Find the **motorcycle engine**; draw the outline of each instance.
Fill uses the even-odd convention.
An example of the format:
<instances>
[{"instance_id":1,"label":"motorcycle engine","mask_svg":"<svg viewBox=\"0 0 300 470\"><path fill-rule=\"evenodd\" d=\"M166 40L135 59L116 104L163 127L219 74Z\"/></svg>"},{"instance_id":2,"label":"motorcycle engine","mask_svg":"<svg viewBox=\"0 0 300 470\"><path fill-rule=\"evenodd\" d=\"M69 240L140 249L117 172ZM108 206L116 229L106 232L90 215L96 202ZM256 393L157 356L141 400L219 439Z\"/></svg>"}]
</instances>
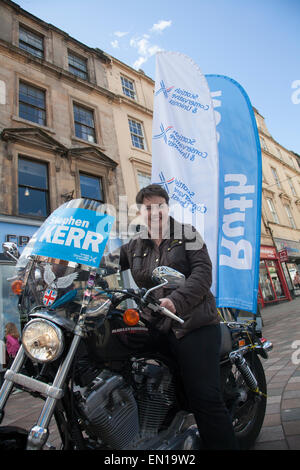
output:
<instances>
[{"instance_id":1,"label":"motorcycle engine","mask_svg":"<svg viewBox=\"0 0 300 470\"><path fill-rule=\"evenodd\" d=\"M86 430L89 435L94 438L100 438L104 444L114 449L126 449L132 438L138 433L139 428L137 404L130 386L126 385L122 376L107 370L103 370L94 380L92 384L85 393L81 405L82 410L86 420Z\"/></svg>"},{"instance_id":2,"label":"motorcycle engine","mask_svg":"<svg viewBox=\"0 0 300 470\"><path fill-rule=\"evenodd\" d=\"M156 436L163 425L170 409L175 406L175 389L172 376L167 367L156 361L143 359L132 361L131 385L120 375L104 369L93 381L82 396L81 407L84 417L86 431L90 437L100 439L105 446L116 450L137 449L146 441Z\"/></svg>"}]
</instances>

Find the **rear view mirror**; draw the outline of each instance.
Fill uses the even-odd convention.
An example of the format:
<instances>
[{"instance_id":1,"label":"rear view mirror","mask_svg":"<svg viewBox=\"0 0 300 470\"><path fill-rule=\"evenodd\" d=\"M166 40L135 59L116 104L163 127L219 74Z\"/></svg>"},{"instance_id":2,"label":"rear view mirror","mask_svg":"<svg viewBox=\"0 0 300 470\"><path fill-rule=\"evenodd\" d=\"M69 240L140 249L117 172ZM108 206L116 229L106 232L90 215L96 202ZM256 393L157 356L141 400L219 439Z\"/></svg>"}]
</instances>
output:
<instances>
[{"instance_id":1,"label":"rear view mirror","mask_svg":"<svg viewBox=\"0 0 300 470\"><path fill-rule=\"evenodd\" d=\"M152 280L158 284L167 283L167 286L171 288L175 288L180 286L184 283L185 279L185 275L174 269L167 266L160 266L156 268L155 268L152 273Z\"/></svg>"},{"instance_id":2,"label":"rear view mirror","mask_svg":"<svg viewBox=\"0 0 300 470\"><path fill-rule=\"evenodd\" d=\"M8 257L17 261L20 256L18 249L16 244L11 242L4 242L2 245L3 251L7 256Z\"/></svg>"}]
</instances>

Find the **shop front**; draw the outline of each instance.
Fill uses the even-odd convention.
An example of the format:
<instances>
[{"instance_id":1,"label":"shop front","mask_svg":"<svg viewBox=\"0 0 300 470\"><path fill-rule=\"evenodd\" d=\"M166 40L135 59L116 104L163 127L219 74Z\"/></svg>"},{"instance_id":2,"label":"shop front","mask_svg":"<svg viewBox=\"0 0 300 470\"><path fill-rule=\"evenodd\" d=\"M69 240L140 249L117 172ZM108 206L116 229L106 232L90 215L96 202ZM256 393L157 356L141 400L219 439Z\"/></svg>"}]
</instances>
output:
<instances>
[{"instance_id":1,"label":"shop front","mask_svg":"<svg viewBox=\"0 0 300 470\"><path fill-rule=\"evenodd\" d=\"M276 248L271 246L261 246L260 255L259 284L259 302L263 308L267 304L274 303L285 300L292 300L289 288L281 264Z\"/></svg>"},{"instance_id":2,"label":"shop front","mask_svg":"<svg viewBox=\"0 0 300 470\"><path fill-rule=\"evenodd\" d=\"M300 275L300 242L295 241L276 238L274 239L279 255L283 256L282 261L282 267L284 271L289 287L290 291L295 295L300 295L300 286L298 282L296 276L298 272Z\"/></svg>"},{"instance_id":3,"label":"shop front","mask_svg":"<svg viewBox=\"0 0 300 470\"><path fill-rule=\"evenodd\" d=\"M7 216L0 216L0 370L2 369L5 363L5 326L9 323L14 323L21 334L21 325L20 318L17 306L18 298L11 290L11 285L12 279L15 274L15 263L7 258L3 253L2 244L7 241L13 242L17 244L20 254L33 234L34 234L41 224L39 221L33 221L29 224L26 220L22 223L18 223L18 219Z\"/></svg>"}]
</instances>

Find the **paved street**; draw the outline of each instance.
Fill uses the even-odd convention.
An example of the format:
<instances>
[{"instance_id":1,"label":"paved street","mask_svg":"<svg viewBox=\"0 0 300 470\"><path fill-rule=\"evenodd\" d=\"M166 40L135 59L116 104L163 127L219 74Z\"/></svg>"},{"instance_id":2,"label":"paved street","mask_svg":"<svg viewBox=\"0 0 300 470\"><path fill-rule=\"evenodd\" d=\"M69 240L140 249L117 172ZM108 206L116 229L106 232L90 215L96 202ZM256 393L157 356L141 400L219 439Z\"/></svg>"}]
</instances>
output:
<instances>
[{"instance_id":1,"label":"paved street","mask_svg":"<svg viewBox=\"0 0 300 470\"><path fill-rule=\"evenodd\" d=\"M275 344L268 360L263 360L268 386L268 398L266 415L262 429L253 450L300 450L300 297L292 301L266 308L262 310L263 324L263 335ZM40 411L43 402L38 399L34 399L24 392L20 392L10 397L6 409L6 414L3 424L15 425L30 428L34 423ZM54 422L50 429L50 440L53 445L58 444L57 433ZM299 341L297 349L293 349L292 345L295 341Z\"/></svg>"},{"instance_id":2,"label":"paved street","mask_svg":"<svg viewBox=\"0 0 300 470\"><path fill-rule=\"evenodd\" d=\"M263 324L263 335L274 343L274 347L267 361L263 360L268 386L268 397L266 414L263 427L254 448L258 450L264 449L269 450L300 450L300 297L292 301L266 308L262 310ZM292 347L294 341L298 341L297 350ZM295 357L293 362L293 353Z\"/></svg>"}]
</instances>

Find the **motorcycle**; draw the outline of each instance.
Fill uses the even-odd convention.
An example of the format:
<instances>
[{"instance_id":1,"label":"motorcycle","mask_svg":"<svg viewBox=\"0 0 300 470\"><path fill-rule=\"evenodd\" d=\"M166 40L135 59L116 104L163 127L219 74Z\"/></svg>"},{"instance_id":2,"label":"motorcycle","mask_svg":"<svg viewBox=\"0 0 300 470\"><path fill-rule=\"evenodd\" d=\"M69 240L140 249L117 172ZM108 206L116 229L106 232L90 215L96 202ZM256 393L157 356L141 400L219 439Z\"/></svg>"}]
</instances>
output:
<instances>
[{"instance_id":1,"label":"motorcycle","mask_svg":"<svg viewBox=\"0 0 300 470\"><path fill-rule=\"evenodd\" d=\"M65 204L47 219L18 260L16 282L22 282L19 307L23 315L25 309L29 317L23 329L21 346L13 363L6 373L0 392L0 423L2 422L7 402L15 385L45 402L37 421L30 430L0 425L0 448L38 450L45 448L48 444L50 420L54 417L59 434L61 450L201 450L201 441L193 415L189 409L176 364L169 356L156 347L157 330L143 313L146 309L156 316L163 315L171 317L174 322L184 323L181 318L160 305L153 295L154 290L162 287L175 288L185 281L184 275L166 266L161 266L153 270L153 288L123 288L115 275L118 271L118 253L108 247L107 217L94 202L86 200L74 200ZM266 358L273 345L261 337L261 333L255 329L255 321L246 323L225 320L221 322L222 340L220 363L223 397L230 413L240 449L251 449L260 431L265 413L267 395L265 375L259 356ZM28 374L22 365L29 360L35 365L35 375ZM15 247L6 243L5 250L16 258ZM91 231L92 217L98 215L95 232ZM87 262L91 258L90 265L74 261L74 256ZM68 254L68 246L72 251L72 255ZM101 251L106 242L105 252Z\"/></svg>"}]
</instances>

